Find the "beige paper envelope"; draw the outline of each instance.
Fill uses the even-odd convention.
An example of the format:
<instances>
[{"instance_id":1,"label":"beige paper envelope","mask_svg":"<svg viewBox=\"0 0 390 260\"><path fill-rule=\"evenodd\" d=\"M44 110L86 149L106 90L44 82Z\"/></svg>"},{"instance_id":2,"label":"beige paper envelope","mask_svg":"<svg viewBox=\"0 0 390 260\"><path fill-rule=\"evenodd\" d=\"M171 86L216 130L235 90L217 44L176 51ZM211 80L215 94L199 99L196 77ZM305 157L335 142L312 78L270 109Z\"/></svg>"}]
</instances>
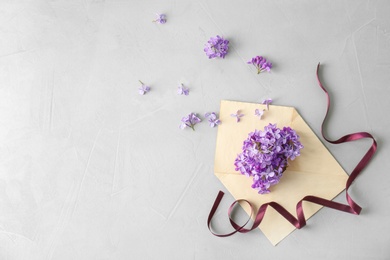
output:
<instances>
[{"instance_id":1,"label":"beige paper envelope","mask_svg":"<svg viewBox=\"0 0 390 260\"><path fill-rule=\"evenodd\" d=\"M266 109L266 105L221 100L219 119L223 122L218 127L214 172L235 199L245 199L250 201L257 210L262 204L273 201L279 203L296 217L296 205L304 196L311 195L331 200L344 190L348 176L339 164L309 127L293 107L276 106L272 105L265 111L261 120L255 114L255 109ZM235 170L234 162L236 157L242 150L242 145L248 134L256 129L263 130L269 123L276 124L280 129L288 125L297 132L304 147L301 151L301 156L290 162L279 183L271 187L269 194L261 195L251 188L252 179L243 175ZM273 209L269 207L259 228L274 246L293 231L295 227L282 217ZM303 204L306 220L315 214L322 207L305 201ZM230 116L238 110L244 115L240 122L236 123L236 118ZM250 215L250 207L244 206L245 211Z\"/></svg>"}]
</instances>

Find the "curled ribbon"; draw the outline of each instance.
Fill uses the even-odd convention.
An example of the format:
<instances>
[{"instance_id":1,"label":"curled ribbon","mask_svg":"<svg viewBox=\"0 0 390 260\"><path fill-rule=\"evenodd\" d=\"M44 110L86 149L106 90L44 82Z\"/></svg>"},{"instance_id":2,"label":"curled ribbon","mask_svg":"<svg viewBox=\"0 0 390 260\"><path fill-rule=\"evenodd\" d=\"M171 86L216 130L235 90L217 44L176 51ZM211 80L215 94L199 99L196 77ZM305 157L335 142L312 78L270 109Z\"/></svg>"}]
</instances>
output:
<instances>
[{"instance_id":1,"label":"curled ribbon","mask_svg":"<svg viewBox=\"0 0 390 260\"><path fill-rule=\"evenodd\" d=\"M358 215L360 214L362 208L354 201L348 193L348 189L356 178L369 162L375 153L377 148L377 144L376 141L372 135L366 132L359 132L346 135L334 141L328 139L324 134L323 128L329 112L330 104L330 97L328 92L322 84L319 78L318 72L320 67L320 63L318 63L316 72L317 80L319 85L325 93L327 98L327 107L325 116L321 126L321 134L326 141L333 144L339 144L366 138L372 139L372 144L368 150L348 177L346 184L346 199L349 204L343 204L315 196L306 196L297 203L296 208L297 218L294 216L282 206L276 202L271 202L261 205L256 214L256 215L251 228L245 228L251 217L254 211L253 206L249 201L242 199L234 201L229 208L228 212L228 216L231 224L234 229L231 233L223 234L214 233L211 227L211 221L225 193L220 190L215 200L208 217L207 224L210 231L213 235L220 237L225 237L230 236L238 232L242 233L246 233L257 228L260 224L268 207L269 206L276 210L277 212L298 229L302 228L306 225L306 221L302 205L303 201L314 203L326 207L341 211ZM250 206L251 212L250 216L246 222L242 225L238 225L232 218L232 212L236 204L241 202L245 202Z\"/></svg>"}]
</instances>

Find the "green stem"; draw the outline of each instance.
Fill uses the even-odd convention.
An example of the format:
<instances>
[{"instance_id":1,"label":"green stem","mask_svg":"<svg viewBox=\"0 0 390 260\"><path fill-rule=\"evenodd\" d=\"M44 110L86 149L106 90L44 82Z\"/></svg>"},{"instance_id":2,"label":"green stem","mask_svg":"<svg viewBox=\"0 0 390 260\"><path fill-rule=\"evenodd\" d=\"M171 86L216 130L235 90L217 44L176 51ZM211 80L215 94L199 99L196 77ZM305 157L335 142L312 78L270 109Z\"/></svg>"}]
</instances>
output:
<instances>
[{"instance_id":1,"label":"green stem","mask_svg":"<svg viewBox=\"0 0 390 260\"><path fill-rule=\"evenodd\" d=\"M186 123L186 126L190 127L193 131L195 131L194 126L195 125L189 124Z\"/></svg>"}]
</instances>

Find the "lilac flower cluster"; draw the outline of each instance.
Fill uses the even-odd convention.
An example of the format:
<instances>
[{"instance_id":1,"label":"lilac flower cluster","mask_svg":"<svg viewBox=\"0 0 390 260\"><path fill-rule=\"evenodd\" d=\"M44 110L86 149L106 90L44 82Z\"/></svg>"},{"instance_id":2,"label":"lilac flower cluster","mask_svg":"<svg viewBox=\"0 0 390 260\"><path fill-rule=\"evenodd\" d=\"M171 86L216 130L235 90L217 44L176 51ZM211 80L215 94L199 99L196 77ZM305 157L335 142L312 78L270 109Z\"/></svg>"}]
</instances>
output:
<instances>
[{"instance_id":1,"label":"lilac flower cluster","mask_svg":"<svg viewBox=\"0 0 390 260\"><path fill-rule=\"evenodd\" d=\"M257 57L253 57L250 61L246 62L249 64L253 64L257 69L257 74L258 74L264 71L270 71L272 67L272 63L268 62L264 57L260 56L255 56Z\"/></svg>"},{"instance_id":2,"label":"lilac flower cluster","mask_svg":"<svg viewBox=\"0 0 390 260\"><path fill-rule=\"evenodd\" d=\"M229 41L218 35L215 37L211 37L207 43L206 42L204 50L209 59L216 58L225 58L225 56L228 52L229 45Z\"/></svg>"},{"instance_id":3,"label":"lilac flower cluster","mask_svg":"<svg viewBox=\"0 0 390 260\"><path fill-rule=\"evenodd\" d=\"M278 183L288 165L288 159L293 160L300 155L300 151L303 147L299 140L299 137L295 131L289 127L285 127L282 129L277 128L275 124L270 124L264 127L264 131L259 130L249 133L248 137L243 143L243 151L239 154L235 160L235 170L246 176L253 176L253 181L252 188L256 189L261 194L266 194L270 192L269 187Z\"/></svg>"},{"instance_id":4,"label":"lilac flower cluster","mask_svg":"<svg viewBox=\"0 0 390 260\"><path fill-rule=\"evenodd\" d=\"M197 115L196 113L190 113L189 115L182 118L181 123L179 127L180 129L184 129L188 127L190 127L193 131L195 130L194 126L202 121Z\"/></svg>"}]
</instances>

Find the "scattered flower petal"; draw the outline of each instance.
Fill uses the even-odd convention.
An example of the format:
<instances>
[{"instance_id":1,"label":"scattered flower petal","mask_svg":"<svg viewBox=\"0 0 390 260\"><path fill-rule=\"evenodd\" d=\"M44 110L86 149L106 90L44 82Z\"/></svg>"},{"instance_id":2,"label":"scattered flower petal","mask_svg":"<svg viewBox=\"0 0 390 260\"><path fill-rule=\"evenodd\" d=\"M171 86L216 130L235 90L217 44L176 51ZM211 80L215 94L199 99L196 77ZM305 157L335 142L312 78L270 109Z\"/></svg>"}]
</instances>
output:
<instances>
[{"instance_id":1,"label":"scattered flower petal","mask_svg":"<svg viewBox=\"0 0 390 260\"><path fill-rule=\"evenodd\" d=\"M189 88L183 87L185 86L181 83L182 84L178 87L177 94L180 95L187 95L185 96L189 95Z\"/></svg>"},{"instance_id":2,"label":"scattered flower petal","mask_svg":"<svg viewBox=\"0 0 390 260\"><path fill-rule=\"evenodd\" d=\"M145 95L146 93L150 91L151 88L143 83L142 81L138 81L142 84L141 85L138 90L139 90L139 94L141 95Z\"/></svg>"},{"instance_id":3,"label":"scattered flower petal","mask_svg":"<svg viewBox=\"0 0 390 260\"><path fill-rule=\"evenodd\" d=\"M207 43L206 42L204 50L209 59L216 58L225 58L225 56L228 52L229 45L229 41L224 39L224 38L218 35L215 37L211 37Z\"/></svg>"},{"instance_id":4,"label":"scattered flower petal","mask_svg":"<svg viewBox=\"0 0 390 260\"><path fill-rule=\"evenodd\" d=\"M164 14L156 14L158 18L157 19L152 21L153 22L155 22L161 24L165 24L166 22L166 15Z\"/></svg>"},{"instance_id":5,"label":"scattered flower petal","mask_svg":"<svg viewBox=\"0 0 390 260\"><path fill-rule=\"evenodd\" d=\"M182 122L179 127L180 129L184 129L188 127L189 127L193 130L195 130L194 127L197 123L201 122L201 119L198 117L196 113L190 113L189 115L182 118L181 121Z\"/></svg>"},{"instance_id":6,"label":"scattered flower petal","mask_svg":"<svg viewBox=\"0 0 390 260\"><path fill-rule=\"evenodd\" d=\"M205 116L207 119L209 123L210 127L214 127L220 125L221 123L221 122L218 118L215 112L208 112L210 113L206 113Z\"/></svg>"},{"instance_id":7,"label":"scattered flower petal","mask_svg":"<svg viewBox=\"0 0 390 260\"><path fill-rule=\"evenodd\" d=\"M270 98L264 100L260 103L263 104L265 104L267 108L267 110L269 110L269 106L272 102L273 100Z\"/></svg>"},{"instance_id":8,"label":"scattered flower petal","mask_svg":"<svg viewBox=\"0 0 390 260\"><path fill-rule=\"evenodd\" d=\"M240 118L244 116L244 114L242 114L241 115L240 110L237 110L236 114L231 114L232 117L236 117L236 121L237 123L240 122Z\"/></svg>"},{"instance_id":9,"label":"scattered flower petal","mask_svg":"<svg viewBox=\"0 0 390 260\"><path fill-rule=\"evenodd\" d=\"M255 115L259 117L259 119L261 119L264 113L264 108L263 110L255 109Z\"/></svg>"},{"instance_id":10,"label":"scattered flower petal","mask_svg":"<svg viewBox=\"0 0 390 260\"><path fill-rule=\"evenodd\" d=\"M249 64L253 64L257 69L257 74L258 74L264 71L270 71L272 67L272 63L268 62L264 57L260 56L255 56L257 57L253 57L250 61L246 62Z\"/></svg>"}]
</instances>

